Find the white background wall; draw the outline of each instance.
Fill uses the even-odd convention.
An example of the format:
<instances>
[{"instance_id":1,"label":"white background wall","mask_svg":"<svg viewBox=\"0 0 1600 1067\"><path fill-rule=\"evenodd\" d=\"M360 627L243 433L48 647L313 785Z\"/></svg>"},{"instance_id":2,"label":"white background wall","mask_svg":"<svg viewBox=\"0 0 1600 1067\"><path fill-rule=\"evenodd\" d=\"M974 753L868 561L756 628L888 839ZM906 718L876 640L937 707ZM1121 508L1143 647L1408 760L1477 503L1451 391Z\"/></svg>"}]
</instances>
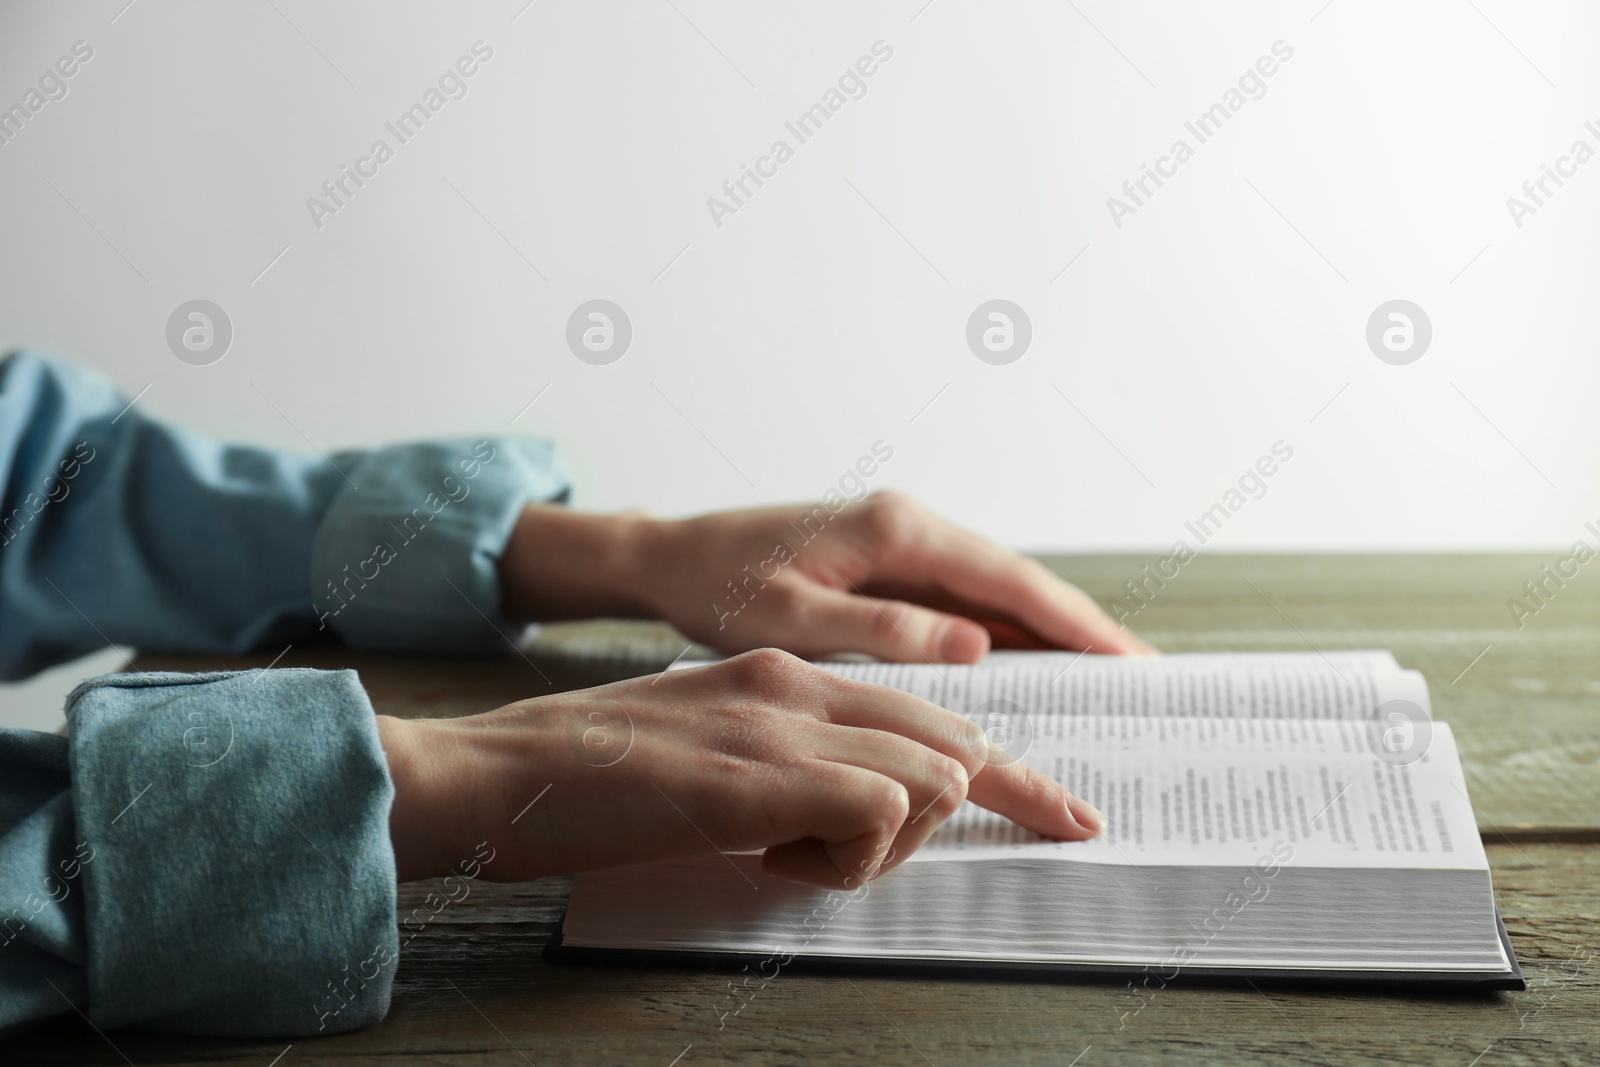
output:
<instances>
[{"instance_id":1,"label":"white background wall","mask_svg":"<svg viewBox=\"0 0 1600 1067\"><path fill-rule=\"evenodd\" d=\"M0 345L32 344L106 369L150 412L238 439L322 450L400 438L522 429L561 440L583 506L680 513L819 495L878 438L896 449L876 484L904 487L999 540L1022 548L1163 550L1279 439L1295 456L1212 543L1216 549L1486 549L1569 545L1600 512L1600 453L1594 441L1600 160L1590 162L1519 228L1505 202L1600 122L1600 15L1592 5L1340 0L1288 4L928 3L505 2L437 5L108 2L0 7L0 104L10 106L79 39L95 56L0 154ZM494 57L338 214L316 227L305 202L376 139L480 38ZM879 39L894 58L735 215L716 227L705 202L776 139ZM1294 54L1148 204L1116 226L1105 201L1152 162L1279 40ZM177 304L199 296L223 306L237 335L220 363L191 367L167 351L164 324ZM612 366L585 365L563 343L568 314L594 296L616 301L633 319L633 347ZM964 343L967 316L996 296L1021 304L1033 322L1033 347L1008 367L980 363ZM1408 367L1381 363L1364 342L1370 312L1393 297L1416 301L1433 320L1432 348Z\"/></svg>"}]
</instances>

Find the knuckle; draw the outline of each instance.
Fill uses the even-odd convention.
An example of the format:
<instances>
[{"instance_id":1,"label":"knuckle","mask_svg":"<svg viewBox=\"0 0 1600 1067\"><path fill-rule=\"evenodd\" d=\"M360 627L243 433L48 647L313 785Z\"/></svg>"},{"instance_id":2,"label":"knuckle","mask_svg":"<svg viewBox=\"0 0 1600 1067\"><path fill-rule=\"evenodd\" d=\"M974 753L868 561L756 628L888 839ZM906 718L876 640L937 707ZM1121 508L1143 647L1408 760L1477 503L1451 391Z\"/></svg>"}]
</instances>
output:
<instances>
[{"instance_id":1,"label":"knuckle","mask_svg":"<svg viewBox=\"0 0 1600 1067\"><path fill-rule=\"evenodd\" d=\"M965 766L954 758L942 757L937 770L942 791L934 806L945 815L952 814L966 799L970 786L970 776Z\"/></svg>"},{"instance_id":2,"label":"knuckle","mask_svg":"<svg viewBox=\"0 0 1600 1067\"><path fill-rule=\"evenodd\" d=\"M931 796L922 806L914 821L921 822L929 820L936 825L944 822L954 815L966 799L970 782L970 776L964 765L957 760L943 755L935 755L929 762L926 772L926 784Z\"/></svg>"},{"instance_id":3,"label":"knuckle","mask_svg":"<svg viewBox=\"0 0 1600 1067\"><path fill-rule=\"evenodd\" d=\"M871 814L875 823L891 834L904 824L910 813L910 797L907 789L901 782L885 778L869 800Z\"/></svg>"},{"instance_id":4,"label":"knuckle","mask_svg":"<svg viewBox=\"0 0 1600 1067\"><path fill-rule=\"evenodd\" d=\"M869 502L879 507L903 509L917 507L917 502L914 497L904 491L892 489L885 489L872 492L868 497Z\"/></svg>"},{"instance_id":5,"label":"knuckle","mask_svg":"<svg viewBox=\"0 0 1600 1067\"><path fill-rule=\"evenodd\" d=\"M1023 577L1035 581L1046 581L1053 582L1061 580L1057 574L1047 565L1035 557L1029 556L1017 556L1019 563L1019 569Z\"/></svg>"},{"instance_id":6,"label":"knuckle","mask_svg":"<svg viewBox=\"0 0 1600 1067\"><path fill-rule=\"evenodd\" d=\"M779 687L802 672L808 665L791 654L775 648L768 647L745 652L728 660L721 666L737 682L748 687L764 691Z\"/></svg>"},{"instance_id":7,"label":"knuckle","mask_svg":"<svg viewBox=\"0 0 1600 1067\"><path fill-rule=\"evenodd\" d=\"M872 494L864 503L861 520L869 537L877 544L886 548L901 548L912 540L920 521L920 506L908 495L895 491L883 491Z\"/></svg>"},{"instance_id":8,"label":"knuckle","mask_svg":"<svg viewBox=\"0 0 1600 1067\"><path fill-rule=\"evenodd\" d=\"M810 606L811 599L805 586L791 581L773 581L764 593L768 600L771 609L782 615L803 614Z\"/></svg>"},{"instance_id":9,"label":"knuckle","mask_svg":"<svg viewBox=\"0 0 1600 1067\"><path fill-rule=\"evenodd\" d=\"M876 636L886 643L904 644L912 640L912 635L919 619L919 612L910 606L899 602L888 602L878 606L878 611L874 613L872 624Z\"/></svg>"}]
</instances>

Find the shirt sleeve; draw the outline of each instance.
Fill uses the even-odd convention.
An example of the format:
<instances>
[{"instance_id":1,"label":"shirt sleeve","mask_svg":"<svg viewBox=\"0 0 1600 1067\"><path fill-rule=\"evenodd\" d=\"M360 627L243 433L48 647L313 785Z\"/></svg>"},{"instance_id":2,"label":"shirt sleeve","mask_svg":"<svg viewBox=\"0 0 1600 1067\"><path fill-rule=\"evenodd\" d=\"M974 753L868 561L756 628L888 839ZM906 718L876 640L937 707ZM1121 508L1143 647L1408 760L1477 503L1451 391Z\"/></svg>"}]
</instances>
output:
<instances>
[{"instance_id":1,"label":"shirt sleeve","mask_svg":"<svg viewBox=\"0 0 1600 1067\"><path fill-rule=\"evenodd\" d=\"M548 442L508 437L432 441L322 456L227 444L147 418L102 376L28 351L0 358L0 679L15 679L113 643L172 652L235 654L330 634L355 648L468 656L500 650L514 626L500 614L497 562L523 503L566 500L569 483Z\"/></svg>"},{"instance_id":2,"label":"shirt sleeve","mask_svg":"<svg viewBox=\"0 0 1600 1067\"><path fill-rule=\"evenodd\" d=\"M373 1024L386 1013L399 949L395 912L396 876L388 823L393 791L370 704L353 671L273 670L208 674L118 674L87 681L68 698L69 737L0 729L0 1036L76 1008L102 1030L131 1025L177 1033L260 1038L328 1034Z\"/></svg>"}]
</instances>

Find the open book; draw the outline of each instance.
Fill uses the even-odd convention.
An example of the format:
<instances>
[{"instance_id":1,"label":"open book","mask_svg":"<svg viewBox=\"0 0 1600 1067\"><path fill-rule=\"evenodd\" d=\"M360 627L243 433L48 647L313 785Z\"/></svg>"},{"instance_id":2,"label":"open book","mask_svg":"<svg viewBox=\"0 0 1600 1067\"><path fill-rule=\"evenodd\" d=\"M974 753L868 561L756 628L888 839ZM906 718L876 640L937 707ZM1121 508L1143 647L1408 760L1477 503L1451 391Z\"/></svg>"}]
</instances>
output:
<instances>
[{"instance_id":1,"label":"open book","mask_svg":"<svg viewBox=\"0 0 1600 1067\"><path fill-rule=\"evenodd\" d=\"M548 958L729 962L749 965L893 968L959 964L958 969L1065 969L1088 972L1357 981L1522 989L1523 979L1495 909L1489 871L1450 727L1431 719L1426 681L1385 652L1197 654L1134 659L1033 652L993 654L980 666L823 663L842 675L906 690L980 722L1007 751L1055 778L1106 813L1109 825L1098 839L1072 843L1047 841L969 802L898 869L851 892L814 889L762 874L757 853L719 855L586 873L576 877L566 915L547 949Z\"/></svg>"}]
</instances>

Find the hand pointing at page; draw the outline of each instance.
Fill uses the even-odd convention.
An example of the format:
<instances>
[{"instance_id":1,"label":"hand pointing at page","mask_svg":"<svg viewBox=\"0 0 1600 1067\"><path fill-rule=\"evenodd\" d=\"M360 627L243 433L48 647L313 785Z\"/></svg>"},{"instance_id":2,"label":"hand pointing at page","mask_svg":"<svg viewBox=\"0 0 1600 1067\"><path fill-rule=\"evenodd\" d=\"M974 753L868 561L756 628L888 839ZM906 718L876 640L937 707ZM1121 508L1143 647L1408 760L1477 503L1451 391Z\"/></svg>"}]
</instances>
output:
<instances>
[{"instance_id":1,"label":"hand pointing at page","mask_svg":"<svg viewBox=\"0 0 1600 1067\"><path fill-rule=\"evenodd\" d=\"M510 881L704 853L765 849L764 868L789 879L831 888L853 888L902 862L969 798L1050 839L1092 838L1104 824L1100 813L1021 761L997 761L982 730L965 718L905 693L846 679L769 648L712 665L511 704L483 715L451 720L377 719L396 791L390 822L400 880L444 874L479 841L492 844L497 858L484 877Z\"/></svg>"}]
</instances>

